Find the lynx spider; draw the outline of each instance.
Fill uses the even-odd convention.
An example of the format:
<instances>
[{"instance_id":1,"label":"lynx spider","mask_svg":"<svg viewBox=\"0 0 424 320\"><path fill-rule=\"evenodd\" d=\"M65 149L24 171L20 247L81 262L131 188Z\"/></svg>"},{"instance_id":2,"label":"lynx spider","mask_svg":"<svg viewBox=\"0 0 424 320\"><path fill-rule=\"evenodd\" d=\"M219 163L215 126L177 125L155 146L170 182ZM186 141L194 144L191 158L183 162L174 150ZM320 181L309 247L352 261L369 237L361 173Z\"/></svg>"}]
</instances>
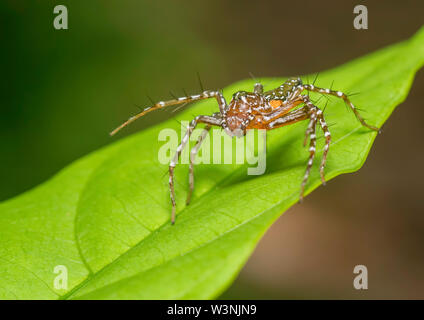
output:
<instances>
[{"instance_id":1,"label":"lynx spider","mask_svg":"<svg viewBox=\"0 0 424 320\"><path fill-rule=\"evenodd\" d=\"M323 154L319 170L322 182L325 185L324 169L331 140L331 135L322 110L312 103L308 94L302 94L305 90L309 92L315 92L340 98L347 104L354 113L358 121L364 126L372 130L379 131L377 127L367 124L345 93L328 89L317 87L312 84L303 84L300 78L290 78L280 86L272 90L264 92L261 83L255 83L253 92L239 91L233 94L232 100L228 104L220 91L204 91L200 94L182 97L166 101L161 101L130 118L110 133L112 135L147 113L164 107L212 98L216 98L219 108L219 112L214 113L210 116L204 115L198 115L191 121L183 138L169 166L169 180L170 196L172 204L172 214L171 223L175 223L176 207L174 185L174 170L182 151L189 141L190 136L197 125L202 122L206 125L190 153L189 176L189 190L186 203L189 204L194 187L194 160L202 143L213 125L220 127L230 136L240 137L245 135L247 129L262 129L269 130L292 124L303 120L310 119L306 130L304 142L305 147L309 137L309 158L300 190L300 201L302 201L306 184L312 167L316 151L316 129L317 123L324 131L325 143Z\"/></svg>"}]
</instances>

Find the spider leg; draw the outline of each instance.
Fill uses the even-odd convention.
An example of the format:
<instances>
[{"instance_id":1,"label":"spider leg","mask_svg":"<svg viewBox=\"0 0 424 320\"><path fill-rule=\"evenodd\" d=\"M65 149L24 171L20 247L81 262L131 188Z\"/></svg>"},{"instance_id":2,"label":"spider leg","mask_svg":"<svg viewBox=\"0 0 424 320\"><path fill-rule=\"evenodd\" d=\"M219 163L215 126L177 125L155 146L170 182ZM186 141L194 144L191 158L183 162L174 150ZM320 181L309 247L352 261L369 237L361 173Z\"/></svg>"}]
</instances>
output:
<instances>
[{"instance_id":1,"label":"spider leg","mask_svg":"<svg viewBox=\"0 0 424 320\"><path fill-rule=\"evenodd\" d=\"M315 128L317 116L316 112L313 112L311 115L311 120L308 125L307 129L305 133L305 137L304 140L303 145L306 146L308 139L312 133L313 132L315 132ZM316 121L311 121L314 120Z\"/></svg>"},{"instance_id":2,"label":"spider leg","mask_svg":"<svg viewBox=\"0 0 424 320\"><path fill-rule=\"evenodd\" d=\"M263 114L263 117L264 121L269 122L273 122L273 120L278 119L284 116L289 114L289 112L300 104L304 102L301 97L300 98L292 100L288 103L281 106L277 109L276 110L269 113Z\"/></svg>"},{"instance_id":3,"label":"spider leg","mask_svg":"<svg viewBox=\"0 0 424 320\"><path fill-rule=\"evenodd\" d=\"M306 90L320 93L330 95L343 99L344 101L350 108L354 113L358 121L364 126L372 130L377 131L379 132L379 128L376 127L372 125L369 125L360 114L359 112L354 105L350 100L346 94L340 91L335 91L330 89L326 89L318 87L316 87L312 84L305 84L304 87Z\"/></svg>"},{"instance_id":4,"label":"spider leg","mask_svg":"<svg viewBox=\"0 0 424 320\"><path fill-rule=\"evenodd\" d=\"M301 185L300 196L299 201L302 202L303 200L304 193L305 187L309 177L316 151L316 128L317 118L316 114L317 112L317 108L311 109L312 113L308 129L311 128L309 131L310 144L309 149L310 154L303 180Z\"/></svg>"},{"instance_id":5,"label":"spider leg","mask_svg":"<svg viewBox=\"0 0 424 320\"><path fill-rule=\"evenodd\" d=\"M146 108L139 113L131 117L111 132L110 135L114 135L123 128L148 113L155 110L163 108L169 106L192 102L205 99L214 98L217 100L221 114L225 114L227 107L226 101L222 94L218 91L205 91L200 94L196 95L182 97L166 101L162 101L158 102L152 106Z\"/></svg>"},{"instance_id":6,"label":"spider leg","mask_svg":"<svg viewBox=\"0 0 424 320\"><path fill-rule=\"evenodd\" d=\"M324 175L324 170L331 140L331 135L324 117L323 112L322 110L317 107L311 102L309 97L307 96L302 96L306 105L312 109L310 110L314 110L314 114L311 116L311 120L313 116L317 122L318 121L324 133L325 140L325 144L324 149L322 160L320 166L320 175L323 185L327 184L326 183ZM307 134L308 134L308 130L310 130L310 125L307 130ZM315 136L315 131L314 134L314 138ZM305 137L305 141L306 143L306 139Z\"/></svg>"},{"instance_id":7,"label":"spider leg","mask_svg":"<svg viewBox=\"0 0 424 320\"><path fill-rule=\"evenodd\" d=\"M203 123L211 125L221 126L221 119L216 117L208 116L197 116L191 121L183 138L179 146L178 146L175 154L169 165L169 181L170 195L172 206L172 212L171 221L173 225L175 223L176 203L175 199L174 180L174 169L184 148L189 141L191 135L198 123Z\"/></svg>"},{"instance_id":8,"label":"spider leg","mask_svg":"<svg viewBox=\"0 0 424 320\"><path fill-rule=\"evenodd\" d=\"M304 106L300 108L290 112L279 118L275 119L267 124L266 129L269 130L274 129L301 121L309 118L310 117L309 108L310 107Z\"/></svg>"},{"instance_id":9,"label":"spider leg","mask_svg":"<svg viewBox=\"0 0 424 320\"><path fill-rule=\"evenodd\" d=\"M254 93L259 94L263 94L263 85L260 83L255 83L254 86Z\"/></svg>"},{"instance_id":10,"label":"spider leg","mask_svg":"<svg viewBox=\"0 0 424 320\"><path fill-rule=\"evenodd\" d=\"M322 111L317 107L309 100L308 96L301 96L305 104L304 106L300 108L290 112L280 118L278 118L269 123L267 129L274 129L300 121L304 120L309 118L310 120L308 127L306 131L306 136L304 143L305 145L309 136L310 143L309 150L310 154L303 180L302 181L300 192L300 201L302 201L306 184L308 180L315 156L316 152L316 125L320 118L320 113L323 120ZM321 125L328 129L324 121ZM325 164L325 162L321 164L322 169ZM326 147L327 151L328 153L328 147Z\"/></svg>"},{"instance_id":11,"label":"spider leg","mask_svg":"<svg viewBox=\"0 0 424 320\"><path fill-rule=\"evenodd\" d=\"M211 125L206 125L204 129L198 139L195 146L191 149L190 155L189 176L189 190L187 195L186 204L188 205L190 202L193 190L194 190L194 164L195 158L199 150L202 143L211 129Z\"/></svg>"},{"instance_id":12,"label":"spider leg","mask_svg":"<svg viewBox=\"0 0 424 320\"><path fill-rule=\"evenodd\" d=\"M324 186L326 182L324 174L324 168L326 163L327 155L328 153L331 140L331 135L326 122L324 118L323 112L320 110L318 110L317 115L320 125L324 133L325 141L324 151L323 153L322 160L320 166L320 172L321 180Z\"/></svg>"}]
</instances>

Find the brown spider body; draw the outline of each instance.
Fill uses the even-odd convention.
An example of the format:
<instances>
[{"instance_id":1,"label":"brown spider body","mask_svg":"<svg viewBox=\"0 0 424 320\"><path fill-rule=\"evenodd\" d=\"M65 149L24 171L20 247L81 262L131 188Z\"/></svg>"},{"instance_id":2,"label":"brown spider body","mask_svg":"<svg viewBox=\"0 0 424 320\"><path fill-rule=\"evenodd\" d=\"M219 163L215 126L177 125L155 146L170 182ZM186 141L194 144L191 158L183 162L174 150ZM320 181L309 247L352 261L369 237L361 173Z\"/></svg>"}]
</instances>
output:
<instances>
[{"instance_id":1,"label":"brown spider body","mask_svg":"<svg viewBox=\"0 0 424 320\"><path fill-rule=\"evenodd\" d=\"M226 121L228 129L233 132L239 129L243 135L246 134L246 129L271 129L270 125L272 121L288 112L303 102L302 98L299 98L299 94L291 96L290 93L293 91L278 90L269 91L264 93L260 93L240 91L233 95L233 98L228 106L228 110L226 113Z\"/></svg>"},{"instance_id":2,"label":"brown spider body","mask_svg":"<svg viewBox=\"0 0 424 320\"><path fill-rule=\"evenodd\" d=\"M130 118L120 126L111 132L111 136L130 123L134 121L148 112L168 106L206 99L216 98L220 111L209 116L199 115L190 122L185 135L177 149L176 153L169 166L169 183L172 208L172 223L174 223L176 208L174 186L174 170L183 149L187 144L192 133L199 122L206 125L196 144L191 150L190 156L189 177L190 188L188 194L186 203L189 204L194 186L194 159L201 145L212 126L222 127L228 135L240 137L245 135L247 129L261 129L270 130L309 119L309 122L304 141L305 146L309 137L309 159L300 190L300 200L302 200L306 183L309 177L316 151L316 126L320 126L324 133L325 143L320 169L321 180L325 185L324 169L331 140L331 135L321 110L311 102L308 95L302 94L305 90L333 96L343 99L353 112L360 123L370 129L378 131L377 128L366 123L346 94L340 91L316 87L312 84L303 84L300 78L290 78L279 87L269 91L263 92L263 87L260 83L255 84L253 92L239 91L234 94L228 106L221 92L215 91L205 91L201 94L179 98L167 101L161 101Z\"/></svg>"}]
</instances>

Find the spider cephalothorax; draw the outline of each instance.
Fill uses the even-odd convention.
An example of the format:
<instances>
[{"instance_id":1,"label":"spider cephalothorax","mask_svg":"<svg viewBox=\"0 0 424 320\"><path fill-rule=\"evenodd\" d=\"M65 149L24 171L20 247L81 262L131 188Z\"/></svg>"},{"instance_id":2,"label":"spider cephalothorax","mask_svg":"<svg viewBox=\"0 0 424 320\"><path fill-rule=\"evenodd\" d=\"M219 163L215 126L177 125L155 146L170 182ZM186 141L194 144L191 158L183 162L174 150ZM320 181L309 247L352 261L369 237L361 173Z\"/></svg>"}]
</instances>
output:
<instances>
[{"instance_id":1,"label":"spider cephalothorax","mask_svg":"<svg viewBox=\"0 0 424 320\"><path fill-rule=\"evenodd\" d=\"M169 183L172 206L172 223L174 223L176 208L174 186L174 170L183 149L187 144L192 133L198 123L204 123L205 127L196 144L192 149L190 154L189 181L190 186L186 203L189 204L194 187L194 159L202 143L212 126L222 127L228 135L241 137L246 134L246 129L262 129L269 130L277 128L304 120L309 119L309 122L304 141L305 146L309 137L309 159L300 190L300 200L303 199L304 190L314 160L316 149L316 126L319 125L323 129L325 140L325 145L320 167L321 180L325 185L324 169L331 139L330 132L324 118L322 110L312 103L308 94L302 94L305 90L335 96L342 99L351 109L360 123L369 129L379 131L376 127L367 124L344 92L316 87L312 84L303 84L300 78L290 78L279 87L269 91L263 92L263 87L260 83L255 84L253 92L239 91L234 94L228 106L222 94L218 91L205 91L198 95L188 96L166 101L161 101L146 109L129 119L120 126L111 132L111 136L130 123L151 111L165 107L205 99L214 98L218 101L219 111L210 116L202 115L197 116L190 122L185 135L177 149L174 157L171 161L169 167Z\"/></svg>"}]
</instances>

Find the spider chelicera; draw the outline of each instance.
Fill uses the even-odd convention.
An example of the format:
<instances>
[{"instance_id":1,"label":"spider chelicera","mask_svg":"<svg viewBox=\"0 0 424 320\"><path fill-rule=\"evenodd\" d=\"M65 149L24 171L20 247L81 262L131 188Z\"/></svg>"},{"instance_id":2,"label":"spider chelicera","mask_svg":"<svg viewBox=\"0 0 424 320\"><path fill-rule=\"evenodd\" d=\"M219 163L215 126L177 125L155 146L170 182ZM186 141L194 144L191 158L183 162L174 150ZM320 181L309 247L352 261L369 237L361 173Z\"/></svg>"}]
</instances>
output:
<instances>
[{"instance_id":1,"label":"spider chelicera","mask_svg":"<svg viewBox=\"0 0 424 320\"><path fill-rule=\"evenodd\" d=\"M201 144L204 140L212 126L222 127L228 135L240 137L245 135L247 129L262 129L269 130L292 124L304 120L309 119L304 141L305 147L309 137L309 158L305 174L300 189L300 200L303 199L304 191L314 159L316 150L316 127L318 123L324 132L325 144L320 167L320 174L323 185L325 184L324 169L331 140L331 136L323 114L322 110L312 103L308 94L302 94L305 90L333 96L343 99L354 113L358 121L364 126L372 130L379 131L377 127L367 124L346 94L340 91L316 87L312 84L303 84L300 78L290 78L280 86L272 90L264 92L261 83L255 83L253 92L239 91L233 94L232 101L228 104L220 91L205 91L198 95L187 96L165 101L161 101L130 118L109 134L113 135L124 127L151 111L169 106L212 98L217 99L219 111L209 116L205 115L196 116L190 123L184 136L169 166L169 180L170 196L172 204L172 216L171 221L174 225L175 219L176 207L174 185L174 170L182 151L189 141L191 135L198 123L205 123L204 129L190 153L189 176L189 190L186 203L189 204L194 187L194 160Z\"/></svg>"}]
</instances>

